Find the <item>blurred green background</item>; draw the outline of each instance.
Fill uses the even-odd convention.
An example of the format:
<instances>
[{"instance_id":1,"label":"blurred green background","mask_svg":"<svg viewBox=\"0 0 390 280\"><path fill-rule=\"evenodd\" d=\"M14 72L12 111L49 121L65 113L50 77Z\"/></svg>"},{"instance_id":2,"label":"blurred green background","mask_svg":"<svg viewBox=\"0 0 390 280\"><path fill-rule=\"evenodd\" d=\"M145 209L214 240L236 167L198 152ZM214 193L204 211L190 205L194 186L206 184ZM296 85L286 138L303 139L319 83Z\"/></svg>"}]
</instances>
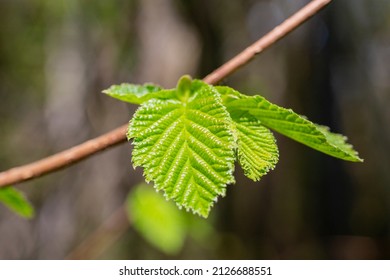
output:
<instances>
[{"instance_id":1,"label":"blurred green background","mask_svg":"<svg viewBox=\"0 0 390 280\"><path fill-rule=\"evenodd\" d=\"M262 94L271 101L307 116L314 122L330 126L332 130L346 135L365 160L363 164L344 162L319 153L279 135L280 160L275 170L256 183L244 177L238 166L235 172L237 183L228 188L227 197L218 200L209 219L205 221L198 217L184 218L188 235L175 228L181 238L171 251L158 248L134 226L136 219L127 220L122 207L130 190L143 181L142 169L133 170L131 163L131 144L120 145L64 170L17 186L25 192L36 208L36 217L29 221L21 219L0 205L0 259L52 259L75 258L110 259L384 259L390 258L390 100L390 0L344 0L333 2L328 8L226 80L225 84L249 94ZM301 0L242 0L238 1L204 0L52 1L48 0L0 0L0 170L34 161L97 136L127 122L137 108L112 99L99 92L113 84L123 82L141 83L152 82L172 88L180 76L186 73L200 79L256 40L308 2ZM153 234L161 237L169 227L158 227Z\"/></svg>"}]
</instances>

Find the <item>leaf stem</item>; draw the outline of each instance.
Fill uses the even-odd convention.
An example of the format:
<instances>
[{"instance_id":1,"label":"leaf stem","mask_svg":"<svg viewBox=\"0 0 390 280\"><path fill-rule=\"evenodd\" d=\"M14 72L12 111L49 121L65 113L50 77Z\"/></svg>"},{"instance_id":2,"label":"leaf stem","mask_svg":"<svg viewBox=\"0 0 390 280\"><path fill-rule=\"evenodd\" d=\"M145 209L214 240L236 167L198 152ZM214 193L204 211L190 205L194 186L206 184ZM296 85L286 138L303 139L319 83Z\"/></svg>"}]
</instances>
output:
<instances>
[{"instance_id":1,"label":"leaf stem","mask_svg":"<svg viewBox=\"0 0 390 280\"><path fill-rule=\"evenodd\" d=\"M69 166L107 148L117 145L126 141L126 136L127 124L105 134L64 151L51 156L23 166L12 168L0 173L0 187L4 187L10 185L33 179ZM203 80L210 84L215 84L230 75L253 59L257 55L275 43L302 24L307 20L317 13L324 7L332 1L330 0L313 0L281 24L233 58L205 77Z\"/></svg>"}]
</instances>

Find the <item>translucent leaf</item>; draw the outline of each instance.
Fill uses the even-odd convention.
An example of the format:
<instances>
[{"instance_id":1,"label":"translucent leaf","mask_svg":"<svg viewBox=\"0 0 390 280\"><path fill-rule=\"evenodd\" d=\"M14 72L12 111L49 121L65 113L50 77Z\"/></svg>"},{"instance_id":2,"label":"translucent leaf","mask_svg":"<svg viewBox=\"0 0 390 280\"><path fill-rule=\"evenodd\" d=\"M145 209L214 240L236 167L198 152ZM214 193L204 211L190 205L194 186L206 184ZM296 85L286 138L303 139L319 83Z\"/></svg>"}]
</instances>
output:
<instances>
[{"instance_id":1,"label":"translucent leaf","mask_svg":"<svg viewBox=\"0 0 390 280\"><path fill-rule=\"evenodd\" d=\"M323 133L329 143L333 146L337 147L343 151L350 155L353 155L357 160L355 161L359 161L362 162L363 160L358 157L358 153L354 150L352 145L346 142L348 138L345 135L333 133L329 131L329 127L316 124L314 124L321 133Z\"/></svg>"},{"instance_id":2,"label":"translucent leaf","mask_svg":"<svg viewBox=\"0 0 390 280\"><path fill-rule=\"evenodd\" d=\"M154 181L156 190L162 190L167 198L172 199L180 206L199 214L203 217L207 217L211 207L219 195L225 195L226 185L234 181L232 174L234 167L234 140L231 129L232 125L230 117L222 103L219 94L210 86L198 80L188 82L189 78L184 76L179 82L175 99L168 100L152 99L142 104L135 114L129 125L128 138L134 138L133 160L134 166L143 166L146 180Z\"/></svg>"},{"instance_id":3,"label":"translucent leaf","mask_svg":"<svg viewBox=\"0 0 390 280\"><path fill-rule=\"evenodd\" d=\"M119 85L114 85L107 89L102 92L112 97L120 100L126 102L134 104L140 104L144 102L153 98L157 98L166 99L171 98L174 91L172 90L164 90L160 87L156 85L152 84L148 84L140 85L124 83Z\"/></svg>"},{"instance_id":4,"label":"translucent leaf","mask_svg":"<svg viewBox=\"0 0 390 280\"><path fill-rule=\"evenodd\" d=\"M175 205L168 202L151 187L145 184L143 184L136 187L129 195L127 201L127 213L135 229L151 244L167 254L175 254L180 251L184 243L185 238L187 234L187 223L183 212L179 211Z\"/></svg>"},{"instance_id":5,"label":"translucent leaf","mask_svg":"<svg viewBox=\"0 0 390 280\"><path fill-rule=\"evenodd\" d=\"M278 148L276 144L276 141L271 131L267 128L261 125L260 121L253 117L247 113L245 113L239 117L233 117L233 120L236 125L238 152L238 159L243 169L246 176L252 180L257 181L270 170L273 170L278 160Z\"/></svg>"},{"instance_id":6,"label":"translucent leaf","mask_svg":"<svg viewBox=\"0 0 390 280\"><path fill-rule=\"evenodd\" d=\"M176 207L172 201L167 201L149 185L143 184L134 187L127 197L126 204L127 214L131 223L135 229L148 243L167 254L174 255L180 252L187 237L193 238L201 246L205 244L209 247L211 241L217 238L215 230L209 222L191 214L180 210Z\"/></svg>"},{"instance_id":7,"label":"translucent leaf","mask_svg":"<svg viewBox=\"0 0 390 280\"><path fill-rule=\"evenodd\" d=\"M23 193L19 191L12 187L6 187L0 189L0 202L2 203L15 213L25 218L31 218L34 216L35 212L33 207L32 206L25 197Z\"/></svg>"},{"instance_id":8,"label":"translucent leaf","mask_svg":"<svg viewBox=\"0 0 390 280\"><path fill-rule=\"evenodd\" d=\"M247 112L261 122L261 124L295 140L312 148L332 156L345 160L357 162L362 162L357 153L346 141L346 137L336 134L330 132L322 126L316 125L305 118L295 113L290 109L283 108L271 103L261 96L247 96L227 87L217 87L218 91L222 94L224 102L232 116L242 114L242 112Z\"/></svg>"}]
</instances>

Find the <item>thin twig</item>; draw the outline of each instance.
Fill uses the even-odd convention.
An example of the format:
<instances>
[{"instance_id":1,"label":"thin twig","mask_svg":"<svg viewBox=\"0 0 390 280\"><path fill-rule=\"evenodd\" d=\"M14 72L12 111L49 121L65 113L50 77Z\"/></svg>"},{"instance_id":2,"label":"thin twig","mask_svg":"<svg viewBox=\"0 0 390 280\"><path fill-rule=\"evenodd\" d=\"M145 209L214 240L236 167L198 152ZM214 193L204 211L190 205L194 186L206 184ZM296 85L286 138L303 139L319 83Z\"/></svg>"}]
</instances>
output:
<instances>
[{"instance_id":1,"label":"thin twig","mask_svg":"<svg viewBox=\"0 0 390 280\"><path fill-rule=\"evenodd\" d=\"M66 259L97 259L101 254L121 237L127 230L130 226L130 222L126 214L125 207L126 206L122 206L117 209L91 234L79 245L74 249L67 255Z\"/></svg>"},{"instance_id":2,"label":"thin twig","mask_svg":"<svg viewBox=\"0 0 390 280\"><path fill-rule=\"evenodd\" d=\"M0 187L2 187L33 179L55 171L75 163L107 148L121 143L126 141L126 137L125 133L127 124L116 129L101 136L59 153L32 163L11 169L0 173ZM225 78L250 61L258 54L266 49L295 29L318 12L332 0L313 0L300 10L253 44L210 74L204 78L204 81L210 84L214 84Z\"/></svg>"},{"instance_id":3,"label":"thin twig","mask_svg":"<svg viewBox=\"0 0 390 280\"><path fill-rule=\"evenodd\" d=\"M213 84L217 83L233 73L253 59L257 55L281 39L309 19L333 0L313 0L286 20L243 51L215 70L203 79L206 83Z\"/></svg>"},{"instance_id":4,"label":"thin twig","mask_svg":"<svg viewBox=\"0 0 390 280\"><path fill-rule=\"evenodd\" d=\"M105 149L116 145L126 141L126 135L127 125L124 125L107 133L64 151L48 157L29 164L14 168L8 170L0 173L0 187L2 187L36 178L55 171L75 163L81 160Z\"/></svg>"}]
</instances>

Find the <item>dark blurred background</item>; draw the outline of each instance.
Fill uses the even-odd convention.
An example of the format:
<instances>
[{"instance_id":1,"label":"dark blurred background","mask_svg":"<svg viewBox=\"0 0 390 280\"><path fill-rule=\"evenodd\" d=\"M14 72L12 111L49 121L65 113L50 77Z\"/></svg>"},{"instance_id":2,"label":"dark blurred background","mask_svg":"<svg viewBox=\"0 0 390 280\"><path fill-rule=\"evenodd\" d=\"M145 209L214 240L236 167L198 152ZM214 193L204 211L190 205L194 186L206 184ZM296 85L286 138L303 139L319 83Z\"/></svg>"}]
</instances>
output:
<instances>
[{"instance_id":1,"label":"dark blurred background","mask_svg":"<svg viewBox=\"0 0 390 280\"><path fill-rule=\"evenodd\" d=\"M244 176L238 166L236 172L237 184L229 186L227 195L216 204L208 221L215 231L215 237L198 242L189 238L177 255L166 255L152 246L129 224L114 238L100 227L105 223L126 223L111 216L121 206L132 187L143 181L142 170L131 168L131 145L127 143L104 152L67 169L17 186L25 192L36 208L37 216L28 222L0 206L0 259L62 259L68 257L86 240L93 239L89 250L106 242L106 248L95 254L85 252L79 258L133 259L390 259L390 109L390 0L344 0L336 1L297 30L223 82L247 94L262 94L271 101L305 115L315 122L329 126L332 130L346 135L365 161L361 164L341 161L319 153L282 136L276 134L280 150L280 161L275 170L255 184ZM105 96L99 92L113 84L153 82L166 87L173 87L180 76L186 74L201 78L256 40L308 2L301 0L242 0L238 1L206 0L53 1L47 0L0 0L0 170L34 161L97 136L127 122L136 108ZM98 228L100 238L94 239Z\"/></svg>"}]
</instances>

